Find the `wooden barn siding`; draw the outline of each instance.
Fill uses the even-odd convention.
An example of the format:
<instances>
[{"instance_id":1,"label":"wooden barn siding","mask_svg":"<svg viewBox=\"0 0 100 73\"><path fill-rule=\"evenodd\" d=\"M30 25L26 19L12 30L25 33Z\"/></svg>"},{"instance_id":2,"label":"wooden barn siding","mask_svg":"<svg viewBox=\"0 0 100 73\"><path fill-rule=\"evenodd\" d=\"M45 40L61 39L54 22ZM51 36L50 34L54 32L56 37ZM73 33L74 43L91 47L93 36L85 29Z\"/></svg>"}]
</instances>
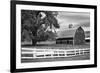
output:
<instances>
[{"instance_id":1,"label":"wooden barn siding","mask_svg":"<svg viewBox=\"0 0 100 73\"><path fill-rule=\"evenodd\" d=\"M74 38L74 45L78 45L86 43L85 42L85 34L83 29L82 28L78 28L76 31Z\"/></svg>"}]
</instances>

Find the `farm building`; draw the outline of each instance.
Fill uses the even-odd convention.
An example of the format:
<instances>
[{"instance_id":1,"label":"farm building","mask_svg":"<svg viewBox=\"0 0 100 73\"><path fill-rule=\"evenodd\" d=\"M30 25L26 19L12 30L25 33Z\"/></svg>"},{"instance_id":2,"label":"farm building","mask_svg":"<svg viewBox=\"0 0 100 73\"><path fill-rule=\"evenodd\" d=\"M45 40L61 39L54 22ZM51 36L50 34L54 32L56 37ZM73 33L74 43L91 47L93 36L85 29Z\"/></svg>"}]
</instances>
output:
<instances>
[{"instance_id":1,"label":"farm building","mask_svg":"<svg viewBox=\"0 0 100 73\"><path fill-rule=\"evenodd\" d=\"M85 33L82 27L77 27L79 28L71 28L67 30L60 31L57 38L56 39L56 44L65 44L76 45L80 45L85 43Z\"/></svg>"},{"instance_id":2,"label":"farm building","mask_svg":"<svg viewBox=\"0 0 100 73\"><path fill-rule=\"evenodd\" d=\"M90 31L85 31L85 42L89 43L90 41Z\"/></svg>"}]
</instances>

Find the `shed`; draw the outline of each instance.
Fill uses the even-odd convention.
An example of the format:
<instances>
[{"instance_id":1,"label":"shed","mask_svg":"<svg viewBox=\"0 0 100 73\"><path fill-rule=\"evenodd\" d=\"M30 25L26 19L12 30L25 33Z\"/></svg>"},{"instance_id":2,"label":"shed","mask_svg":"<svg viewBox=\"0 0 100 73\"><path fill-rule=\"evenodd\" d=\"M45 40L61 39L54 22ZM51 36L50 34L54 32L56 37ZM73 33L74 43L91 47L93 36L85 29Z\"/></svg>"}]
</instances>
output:
<instances>
[{"instance_id":1,"label":"shed","mask_svg":"<svg viewBox=\"0 0 100 73\"><path fill-rule=\"evenodd\" d=\"M80 45L85 43L85 33L82 27L79 27L75 28L69 28L71 29L61 31L58 33L58 37L56 39L56 44L65 44L76 45Z\"/></svg>"}]
</instances>

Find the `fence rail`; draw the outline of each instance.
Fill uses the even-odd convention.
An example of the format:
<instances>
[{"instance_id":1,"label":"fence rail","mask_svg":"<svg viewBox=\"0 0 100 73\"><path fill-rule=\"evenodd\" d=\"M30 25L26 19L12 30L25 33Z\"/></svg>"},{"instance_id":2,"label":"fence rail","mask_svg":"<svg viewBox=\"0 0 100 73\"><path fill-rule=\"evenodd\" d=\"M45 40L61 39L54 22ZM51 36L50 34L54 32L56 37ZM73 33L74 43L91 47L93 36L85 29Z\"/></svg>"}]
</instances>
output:
<instances>
[{"instance_id":1,"label":"fence rail","mask_svg":"<svg viewBox=\"0 0 100 73\"><path fill-rule=\"evenodd\" d=\"M76 49L64 49L66 50L62 49L39 49L33 48L35 49L30 48L32 49L28 48L22 48L21 57L23 59L30 59L43 58L49 58L62 57L70 57L75 56L84 55L90 53L90 48Z\"/></svg>"}]
</instances>

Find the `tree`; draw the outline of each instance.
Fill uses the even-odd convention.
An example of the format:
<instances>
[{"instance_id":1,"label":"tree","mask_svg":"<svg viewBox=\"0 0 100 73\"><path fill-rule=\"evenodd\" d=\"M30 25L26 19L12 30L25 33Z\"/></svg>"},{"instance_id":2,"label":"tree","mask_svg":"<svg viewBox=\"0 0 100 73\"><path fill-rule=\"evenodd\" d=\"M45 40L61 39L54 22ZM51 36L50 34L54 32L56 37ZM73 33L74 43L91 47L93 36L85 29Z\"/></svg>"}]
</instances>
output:
<instances>
[{"instance_id":1,"label":"tree","mask_svg":"<svg viewBox=\"0 0 100 73\"><path fill-rule=\"evenodd\" d=\"M51 30L53 25L55 28L59 28L60 27L56 18L54 17L57 16L57 12L49 11L42 11L28 10L21 10L21 35L22 41L23 41L27 38L25 34L26 32L29 39L30 38L32 40L32 44L35 45L36 45L36 42L39 41L44 41L48 39L49 37L50 39L49 35L50 37L50 33L48 33L47 29L49 26ZM42 15L44 12L45 16L43 17Z\"/></svg>"}]
</instances>

